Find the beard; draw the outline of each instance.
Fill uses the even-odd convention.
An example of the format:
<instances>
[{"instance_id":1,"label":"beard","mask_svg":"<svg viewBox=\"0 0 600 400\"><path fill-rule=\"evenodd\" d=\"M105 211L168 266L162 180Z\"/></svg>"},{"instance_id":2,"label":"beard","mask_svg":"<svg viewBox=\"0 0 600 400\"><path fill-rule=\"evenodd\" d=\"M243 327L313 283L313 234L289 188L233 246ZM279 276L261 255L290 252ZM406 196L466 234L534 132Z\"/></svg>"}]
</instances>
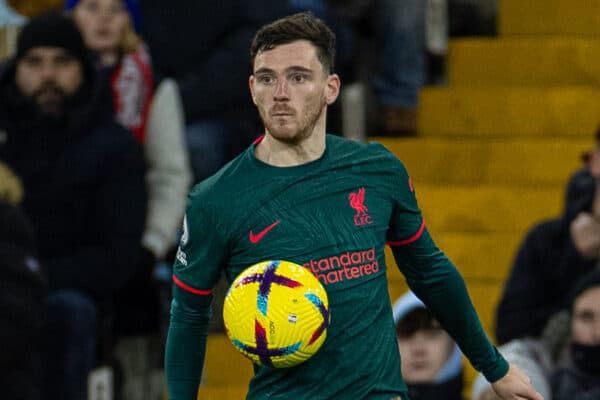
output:
<instances>
[{"instance_id":1,"label":"beard","mask_svg":"<svg viewBox=\"0 0 600 400\"><path fill-rule=\"evenodd\" d=\"M52 82L45 83L31 95L31 99L36 108L39 115L44 117L48 117L54 119L61 119L65 113L65 107L70 97L65 91Z\"/></svg>"},{"instance_id":2,"label":"beard","mask_svg":"<svg viewBox=\"0 0 600 400\"><path fill-rule=\"evenodd\" d=\"M275 105L272 109L268 110L263 107L258 107L259 113L266 130L276 139L288 143L298 143L311 136L317 122L323 114L326 104L325 96L323 95L306 104L304 111L300 114L295 110L285 105ZM289 115L283 118L272 115L276 113L285 113Z\"/></svg>"}]
</instances>

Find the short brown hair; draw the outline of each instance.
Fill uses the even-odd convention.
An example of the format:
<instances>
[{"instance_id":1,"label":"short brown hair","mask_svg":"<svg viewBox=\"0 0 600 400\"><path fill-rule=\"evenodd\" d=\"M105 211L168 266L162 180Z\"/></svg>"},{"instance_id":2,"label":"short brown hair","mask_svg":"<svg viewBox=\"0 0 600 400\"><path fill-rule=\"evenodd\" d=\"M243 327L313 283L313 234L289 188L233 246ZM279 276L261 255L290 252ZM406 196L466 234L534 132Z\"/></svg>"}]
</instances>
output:
<instances>
[{"instance_id":1,"label":"short brown hair","mask_svg":"<svg viewBox=\"0 0 600 400\"><path fill-rule=\"evenodd\" d=\"M259 52L272 49L276 46L289 43L300 40L306 40L312 43L316 47L318 59L327 73L332 73L334 68L335 52L335 35L329 27L320 19L308 12L304 12L294 14L284 17L264 26L258 30L253 39L251 45L251 65L254 65L255 57Z\"/></svg>"}]
</instances>

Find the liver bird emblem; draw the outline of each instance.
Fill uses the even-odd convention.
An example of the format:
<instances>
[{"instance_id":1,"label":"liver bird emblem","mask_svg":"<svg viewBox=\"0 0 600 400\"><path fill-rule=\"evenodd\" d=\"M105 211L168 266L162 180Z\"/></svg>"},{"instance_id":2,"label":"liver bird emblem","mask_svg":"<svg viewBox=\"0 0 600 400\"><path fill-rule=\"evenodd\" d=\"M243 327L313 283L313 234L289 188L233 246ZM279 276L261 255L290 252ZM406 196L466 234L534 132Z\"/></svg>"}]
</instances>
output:
<instances>
[{"instance_id":1,"label":"liver bird emblem","mask_svg":"<svg viewBox=\"0 0 600 400\"><path fill-rule=\"evenodd\" d=\"M349 195L350 206L355 210L356 210L357 216L366 215L368 210L364 204L365 196L365 187L359 189L356 193L352 192Z\"/></svg>"}]
</instances>

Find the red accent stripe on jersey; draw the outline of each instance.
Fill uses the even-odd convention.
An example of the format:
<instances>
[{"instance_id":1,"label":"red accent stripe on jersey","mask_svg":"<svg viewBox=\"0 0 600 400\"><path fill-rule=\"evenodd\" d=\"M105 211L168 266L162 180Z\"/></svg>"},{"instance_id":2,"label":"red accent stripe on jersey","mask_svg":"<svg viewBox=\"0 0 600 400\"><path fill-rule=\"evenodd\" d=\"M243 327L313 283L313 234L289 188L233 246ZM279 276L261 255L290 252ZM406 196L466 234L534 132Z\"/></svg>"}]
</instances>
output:
<instances>
[{"instance_id":1,"label":"red accent stripe on jersey","mask_svg":"<svg viewBox=\"0 0 600 400\"><path fill-rule=\"evenodd\" d=\"M190 286L184 283L180 280L179 280L173 273L172 278L175 284L186 291L198 295L209 295L212 293L212 289L210 290L201 290L193 288Z\"/></svg>"},{"instance_id":2,"label":"red accent stripe on jersey","mask_svg":"<svg viewBox=\"0 0 600 400\"><path fill-rule=\"evenodd\" d=\"M255 145L260 143L265 137L265 135L264 134L260 136L255 139L253 143Z\"/></svg>"},{"instance_id":3,"label":"red accent stripe on jersey","mask_svg":"<svg viewBox=\"0 0 600 400\"><path fill-rule=\"evenodd\" d=\"M389 241L388 244L390 246L401 246L412 243L419 239L423 232L425 228L425 221L423 220L421 225L417 232L412 236L409 238L399 241Z\"/></svg>"}]
</instances>

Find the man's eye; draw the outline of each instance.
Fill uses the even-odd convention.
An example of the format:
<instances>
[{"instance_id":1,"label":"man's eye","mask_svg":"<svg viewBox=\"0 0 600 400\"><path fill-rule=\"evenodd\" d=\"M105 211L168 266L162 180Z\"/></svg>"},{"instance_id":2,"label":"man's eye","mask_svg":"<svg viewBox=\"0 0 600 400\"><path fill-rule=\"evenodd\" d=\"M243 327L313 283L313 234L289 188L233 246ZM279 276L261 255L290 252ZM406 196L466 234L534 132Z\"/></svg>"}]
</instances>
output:
<instances>
[{"instance_id":1,"label":"man's eye","mask_svg":"<svg viewBox=\"0 0 600 400\"><path fill-rule=\"evenodd\" d=\"M306 80L306 76L303 74L293 74L291 78L293 82L297 83L301 83L305 81Z\"/></svg>"},{"instance_id":2,"label":"man's eye","mask_svg":"<svg viewBox=\"0 0 600 400\"><path fill-rule=\"evenodd\" d=\"M270 84L274 81L272 77L267 75L262 75L264 76L260 76L257 78L258 82L259 82L263 84Z\"/></svg>"}]
</instances>

